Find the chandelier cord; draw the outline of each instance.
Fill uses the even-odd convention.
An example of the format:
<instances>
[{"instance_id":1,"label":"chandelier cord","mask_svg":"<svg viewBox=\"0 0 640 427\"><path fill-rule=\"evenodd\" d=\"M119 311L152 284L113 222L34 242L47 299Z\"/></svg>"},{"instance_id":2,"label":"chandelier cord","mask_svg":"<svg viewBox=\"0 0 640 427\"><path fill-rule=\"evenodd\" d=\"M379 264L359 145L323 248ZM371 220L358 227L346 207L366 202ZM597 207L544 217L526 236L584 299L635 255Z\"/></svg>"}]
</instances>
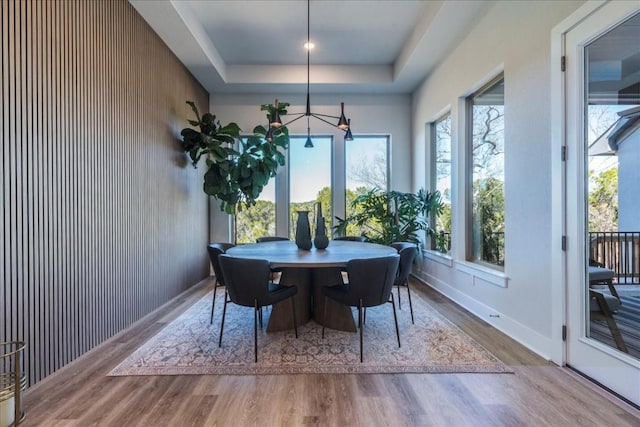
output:
<instances>
[{"instance_id":1,"label":"chandelier cord","mask_svg":"<svg viewBox=\"0 0 640 427\"><path fill-rule=\"evenodd\" d=\"M311 116L310 103L310 52L311 48L310 42L311 44L310 37L310 0L307 0L307 88L306 105L306 109L305 116Z\"/></svg>"}]
</instances>

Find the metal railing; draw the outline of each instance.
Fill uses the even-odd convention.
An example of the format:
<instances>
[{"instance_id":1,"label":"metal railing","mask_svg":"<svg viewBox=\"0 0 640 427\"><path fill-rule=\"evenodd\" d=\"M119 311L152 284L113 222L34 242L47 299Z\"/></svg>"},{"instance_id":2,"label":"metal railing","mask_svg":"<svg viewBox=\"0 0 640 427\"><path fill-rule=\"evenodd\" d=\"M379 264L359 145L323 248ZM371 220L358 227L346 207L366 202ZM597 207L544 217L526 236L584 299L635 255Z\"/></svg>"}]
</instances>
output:
<instances>
[{"instance_id":1,"label":"metal railing","mask_svg":"<svg viewBox=\"0 0 640 427\"><path fill-rule=\"evenodd\" d=\"M640 283L640 232L589 232L589 257L591 265L598 265L613 270L615 274L614 280L618 283Z\"/></svg>"}]
</instances>

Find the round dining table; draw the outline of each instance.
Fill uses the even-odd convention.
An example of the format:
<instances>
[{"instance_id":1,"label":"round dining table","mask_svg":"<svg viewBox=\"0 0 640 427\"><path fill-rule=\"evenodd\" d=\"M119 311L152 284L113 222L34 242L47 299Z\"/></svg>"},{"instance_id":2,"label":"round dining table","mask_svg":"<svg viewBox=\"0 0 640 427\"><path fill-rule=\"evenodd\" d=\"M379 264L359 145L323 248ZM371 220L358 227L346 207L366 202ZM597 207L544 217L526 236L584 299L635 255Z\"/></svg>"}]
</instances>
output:
<instances>
[{"instance_id":1,"label":"round dining table","mask_svg":"<svg viewBox=\"0 0 640 427\"><path fill-rule=\"evenodd\" d=\"M327 327L347 331L357 331L350 307L338 303L332 300L327 301L326 318L323 318L325 300L321 287L343 285L342 271L351 259L365 259L382 257L397 254L397 250L392 247L373 243L332 240L327 248L321 250L314 248L307 250L299 249L293 241L276 241L235 246L227 251L227 254L235 258L258 259L268 260L272 267L276 267L281 273L279 283L283 285L297 285L298 293L295 298L297 320L299 325L307 322L312 319ZM267 328L268 332L288 330L294 328L289 304L284 303L273 304Z\"/></svg>"}]
</instances>

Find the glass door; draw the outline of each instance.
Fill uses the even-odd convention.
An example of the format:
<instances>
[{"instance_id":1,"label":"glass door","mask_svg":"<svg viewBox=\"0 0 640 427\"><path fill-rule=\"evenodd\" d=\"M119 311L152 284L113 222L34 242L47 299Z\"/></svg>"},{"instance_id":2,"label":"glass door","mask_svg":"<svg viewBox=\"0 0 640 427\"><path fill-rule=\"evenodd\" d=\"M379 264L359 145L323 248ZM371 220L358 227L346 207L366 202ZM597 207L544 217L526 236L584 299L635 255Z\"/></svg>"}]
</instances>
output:
<instances>
[{"instance_id":1,"label":"glass door","mask_svg":"<svg viewBox=\"0 0 640 427\"><path fill-rule=\"evenodd\" d=\"M608 2L588 16L566 35L565 46L567 68L565 73L566 103L566 143L568 150L566 173L567 272L568 330L567 363L635 404L640 404L640 209L640 84L640 10L637 2Z\"/></svg>"}]
</instances>

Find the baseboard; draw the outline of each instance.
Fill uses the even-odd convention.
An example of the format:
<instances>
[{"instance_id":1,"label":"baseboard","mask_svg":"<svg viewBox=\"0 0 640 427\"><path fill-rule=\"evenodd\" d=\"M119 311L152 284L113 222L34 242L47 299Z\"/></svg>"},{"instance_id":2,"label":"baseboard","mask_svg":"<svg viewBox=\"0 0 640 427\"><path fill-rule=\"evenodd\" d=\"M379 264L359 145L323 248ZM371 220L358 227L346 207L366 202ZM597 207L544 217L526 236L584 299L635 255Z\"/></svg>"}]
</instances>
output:
<instances>
[{"instance_id":1,"label":"baseboard","mask_svg":"<svg viewBox=\"0 0 640 427\"><path fill-rule=\"evenodd\" d=\"M552 340L525 326L515 320L476 300L461 292L435 277L423 271L423 277L416 275L412 275L415 279L428 286L467 310L479 318L524 346L546 360L552 360L551 354Z\"/></svg>"}]
</instances>

